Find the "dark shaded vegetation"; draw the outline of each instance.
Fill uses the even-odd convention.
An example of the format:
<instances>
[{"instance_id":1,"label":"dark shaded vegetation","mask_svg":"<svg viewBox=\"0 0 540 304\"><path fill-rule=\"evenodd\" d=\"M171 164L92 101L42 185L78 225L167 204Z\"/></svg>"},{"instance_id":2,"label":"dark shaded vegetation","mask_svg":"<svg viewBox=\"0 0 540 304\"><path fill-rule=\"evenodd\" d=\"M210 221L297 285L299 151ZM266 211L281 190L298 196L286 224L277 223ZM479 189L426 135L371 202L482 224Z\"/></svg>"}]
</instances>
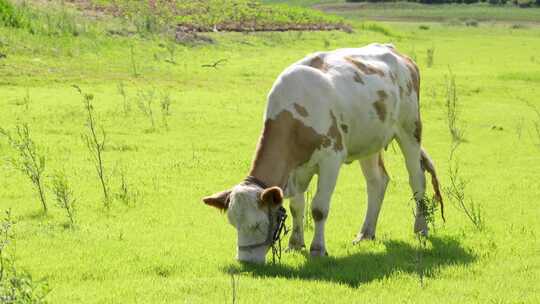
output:
<instances>
[{"instance_id":1,"label":"dark shaded vegetation","mask_svg":"<svg viewBox=\"0 0 540 304\"><path fill-rule=\"evenodd\" d=\"M355 288L363 284L388 277L395 273L417 273L418 269L415 258L420 250L407 242L392 240L382 242L386 248L386 252L360 252L341 257L326 257L315 259L309 257L306 252L306 262L298 267L283 264L269 265L257 265L247 264L239 266L231 265L222 270L232 273L246 272L256 277L275 277L295 279L328 281L345 284ZM465 265L474 262L476 258L475 254L462 247L457 239L445 237L430 237L427 242L432 244L421 249L422 258L423 276L427 278L436 277L439 269L446 266L459 265Z\"/></svg>"},{"instance_id":2,"label":"dark shaded vegetation","mask_svg":"<svg viewBox=\"0 0 540 304\"><path fill-rule=\"evenodd\" d=\"M84 32L88 32L89 21L85 20L79 16L70 11L68 7L64 5L52 6L47 9L40 9L31 5L26 0L14 5L14 1L4 0L0 0L0 25L8 27L26 30L32 34L40 34L52 36L59 36L64 35L77 36Z\"/></svg>"}]
</instances>

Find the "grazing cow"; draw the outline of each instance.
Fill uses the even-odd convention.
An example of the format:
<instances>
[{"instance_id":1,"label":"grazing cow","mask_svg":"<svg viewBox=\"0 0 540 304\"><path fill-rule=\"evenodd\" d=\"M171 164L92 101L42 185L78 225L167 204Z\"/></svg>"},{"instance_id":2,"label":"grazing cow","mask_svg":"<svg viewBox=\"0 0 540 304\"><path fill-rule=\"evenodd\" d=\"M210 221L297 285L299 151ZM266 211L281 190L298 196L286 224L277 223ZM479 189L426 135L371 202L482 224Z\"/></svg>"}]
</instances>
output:
<instances>
[{"instance_id":1,"label":"grazing cow","mask_svg":"<svg viewBox=\"0 0 540 304\"><path fill-rule=\"evenodd\" d=\"M278 217L284 197L290 198L290 210L293 217L293 230L288 244L290 249L300 249L304 247L303 219L304 215L304 193L314 174L318 174L317 190L311 205L311 211L315 224L315 230L310 249L311 256L327 256L324 230L329 211L331 198L341 165L358 160L366 180L368 205L365 220L353 243L375 238L377 220L389 178L383 162L382 151L394 138L398 142L405 159L410 185L417 204L417 209L414 227L415 232L427 233L428 228L422 207L425 193L425 169L431 174L435 197L442 204L435 168L430 158L421 146L422 126L419 109L419 94L420 80L418 68L411 59L397 52L393 46L388 44L371 44L361 48L350 48L312 54L290 66L278 77L269 93L262 132L248 178L231 189L203 198L204 203L225 210L229 221L237 230L238 260L263 263L271 242L271 235L280 223L274 219Z\"/></svg>"}]
</instances>

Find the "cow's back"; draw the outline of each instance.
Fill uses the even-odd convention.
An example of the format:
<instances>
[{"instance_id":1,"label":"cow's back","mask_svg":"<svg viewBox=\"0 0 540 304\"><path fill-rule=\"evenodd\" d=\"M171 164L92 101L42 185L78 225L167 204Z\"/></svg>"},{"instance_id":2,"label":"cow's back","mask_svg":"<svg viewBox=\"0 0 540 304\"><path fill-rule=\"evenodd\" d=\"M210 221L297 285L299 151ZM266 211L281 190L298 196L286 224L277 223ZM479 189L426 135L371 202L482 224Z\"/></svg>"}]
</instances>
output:
<instances>
[{"instance_id":1,"label":"cow's back","mask_svg":"<svg viewBox=\"0 0 540 304\"><path fill-rule=\"evenodd\" d=\"M399 128L410 128L410 121L415 121L418 114L418 99L417 82L419 82L418 70L412 61L406 57L398 53L392 45L382 44L372 44L362 48L339 49L331 52L319 53L311 55L297 63L314 67L330 80L337 97L333 98L335 111L339 113L340 124L345 140L349 159L356 159L375 153L390 142ZM412 75L414 69L416 75Z\"/></svg>"},{"instance_id":2,"label":"cow's back","mask_svg":"<svg viewBox=\"0 0 540 304\"><path fill-rule=\"evenodd\" d=\"M329 52L321 52L310 55L292 65L283 72L275 83L268 100L267 117L273 117L282 110L288 110L321 134L325 134L336 118L343 139L347 158L351 160L361 158L377 152L389 143L399 129L415 127L413 121L418 120L418 93L419 79L417 67L406 57L399 54L392 45L378 44L371 44L365 47L342 49Z\"/></svg>"}]
</instances>

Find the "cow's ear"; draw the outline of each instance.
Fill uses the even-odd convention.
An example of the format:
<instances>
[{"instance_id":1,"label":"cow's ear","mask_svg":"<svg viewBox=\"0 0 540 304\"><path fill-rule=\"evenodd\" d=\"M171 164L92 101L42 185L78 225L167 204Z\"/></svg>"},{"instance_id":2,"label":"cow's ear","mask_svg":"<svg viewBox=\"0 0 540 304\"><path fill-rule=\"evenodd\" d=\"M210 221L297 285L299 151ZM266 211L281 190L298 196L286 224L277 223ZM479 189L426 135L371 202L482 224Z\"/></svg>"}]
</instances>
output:
<instances>
[{"instance_id":1,"label":"cow's ear","mask_svg":"<svg viewBox=\"0 0 540 304\"><path fill-rule=\"evenodd\" d=\"M203 202L207 205L212 206L221 210L226 210L229 206L229 202L231 190L227 190L227 191L220 192L213 195L209 196L203 198Z\"/></svg>"},{"instance_id":2,"label":"cow's ear","mask_svg":"<svg viewBox=\"0 0 540 304\"><path fill-rule=\"evenodd\" d=\"M269 204L273 206L281 205L283 201L283 194L282 190L278 187L272 187L265 189L261 194L261 200L263 205L265 205Z\"/></svg>"}]
</instances>

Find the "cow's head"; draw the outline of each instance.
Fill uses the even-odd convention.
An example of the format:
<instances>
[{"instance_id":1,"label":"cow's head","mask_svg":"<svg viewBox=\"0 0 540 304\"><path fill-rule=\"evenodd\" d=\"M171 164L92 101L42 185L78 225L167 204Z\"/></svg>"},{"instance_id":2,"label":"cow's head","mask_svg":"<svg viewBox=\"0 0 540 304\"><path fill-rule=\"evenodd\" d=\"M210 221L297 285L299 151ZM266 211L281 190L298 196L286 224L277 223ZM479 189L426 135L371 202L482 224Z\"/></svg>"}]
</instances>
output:
<instances>
[{"instance_id":1,"label":"cow's head","mask_svg":"<svg viewBox=\"0 0 540 304\"><path fill-rule=\"evenodd\" d=\"M264 263L266 254L271 245L269 237L276 229L277 224L275 220L283 201L283 191L278 187L271 187L264 189L258 185L250 183L243 183L234 187L230 190L225 191L203 198L204 203L222 210L226 212L229 223L235 227L237 231L237 259L242 262Z\"/></svg>"}]
</instances>

